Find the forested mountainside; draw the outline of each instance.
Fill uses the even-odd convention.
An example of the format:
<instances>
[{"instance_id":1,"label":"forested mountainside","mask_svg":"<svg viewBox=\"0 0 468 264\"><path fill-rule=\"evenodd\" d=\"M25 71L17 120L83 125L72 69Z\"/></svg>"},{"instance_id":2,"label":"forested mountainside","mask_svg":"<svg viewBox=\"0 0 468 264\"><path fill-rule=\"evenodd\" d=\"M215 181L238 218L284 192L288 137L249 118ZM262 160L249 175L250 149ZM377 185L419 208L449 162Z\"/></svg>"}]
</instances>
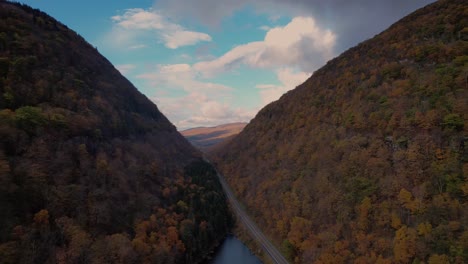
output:
<instances>
[{"instance_id":1,"label":"forested mountainside","mask_svg":"<svg viewBox=\"0 0 468 264\"><path fill-rule=\"evenodd\" d=\"M201 150L205 152L209 152L212 149L220 146L224 142L229 140L242 131L242 130L248 123L231 123L229 124L225 124L213 127L199 127L185 130L180 132L192 145Z\"/></svg>"},{"instance_id":2,"label":"forested mountainside","mask_svg":"<svg viewBox=\"0 0 468 264\"><path fill-rule=\"evenodd\" d=\"M437 1L407 16L379 35L350 49L318 70L304 83L261 110L242 132L226 146L213 154L227 180L258 223L283 251L293 263L468 263L468 181L468 6L466 0Z\"/></svg>"},{"instance_id":3,"label":"forested mountainside","mask_svg":"<svg viewBox=\"0 0 468 264\"><path fill-rule=\"evenodd\" d=\"M43 12L18 4L0 1L0 263L197 263L225 236L232 222L220 184L212 167L201 160L201 156L176 130L174 126L159 112L156 106L143 95L102 56L80 36Z\"/></svg>"}]
</instances>

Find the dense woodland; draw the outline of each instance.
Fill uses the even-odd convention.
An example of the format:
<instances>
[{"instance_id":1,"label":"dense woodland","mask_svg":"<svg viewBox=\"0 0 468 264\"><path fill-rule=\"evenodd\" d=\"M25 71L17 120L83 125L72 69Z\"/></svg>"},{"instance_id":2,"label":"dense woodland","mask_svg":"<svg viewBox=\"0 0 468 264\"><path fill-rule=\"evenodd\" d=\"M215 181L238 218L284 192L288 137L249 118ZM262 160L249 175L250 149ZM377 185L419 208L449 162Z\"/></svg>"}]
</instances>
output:
<instances>
[{"instance_id":1,"label":"dense woodland","mask_svg":"<svg viewBox=\"0 0 468 264\"><path fill-rule=\"evenodd\" d=\"M140 93L103 57L77 34L46 14L23 5L0 1L0 263L197 263L225 236L232 223L225 199L213 168L202 160L200 153L193 148L147 98Z\"/></svg>"},{"instance_id":2,"label":"dense woodland","mask_svg":"<svg viewBox=\"0 0 468 264\"><path fill-rule=\"evenodd\" d=\"M261 110L240 135L212 154L231 186L244 203L255 220L293 263L468 263L468 123L468 6L466 0L437 1L404 18L379 35L350 49L318 70L304 83Z\"/></svg>"}]
</instances>

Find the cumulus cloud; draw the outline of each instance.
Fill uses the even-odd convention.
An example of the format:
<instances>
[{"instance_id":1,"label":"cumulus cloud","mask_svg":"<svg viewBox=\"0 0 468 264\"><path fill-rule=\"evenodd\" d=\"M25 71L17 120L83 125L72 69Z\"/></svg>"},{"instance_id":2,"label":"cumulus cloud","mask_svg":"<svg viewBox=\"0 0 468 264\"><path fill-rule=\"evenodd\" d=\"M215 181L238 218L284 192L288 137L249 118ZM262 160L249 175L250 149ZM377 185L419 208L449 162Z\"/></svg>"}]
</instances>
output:
<instances>
[{"instance_id":1,"label":"cumulus cloud","mask_svg":"<svg viewBox=\"0 0 468 264\"><path fill-rule=\"evenodd\" d=\"M137 76L137 78L145 80L152 87L158 88L157 93L153 99L162 111L180 129L202 125L207 126L230 122L249 121L260 107L277 99L285 92L294 88L307 79L311 72L333 56L333 47L335 43L335 36L331 31L318 27L313 18L309 17L295 17L285 26L272 28L267 31L263 41L252 42L237 46L220 57L210 60L198 62L192 65L184 63L178 64L158 65L151 71ZM267 68L275 71L279 84L265 84L253 85L251 89L258 89L261 100L255 109L244 109L233 107L233 88L208 80L216 75L245 65L254 68Z\"/></svg>"},{"instance_id":2,"label":"cumulus cloud","mask_svg":"<svg viewBox=\"0 0 468 264\"><path fill-rule=\"evenodd\" d=\"M268 84L260 84L255 87L259 89L259 91L262 101L265 105L273 101L277 100L286 92L296 87L305 81L310 75L310 73L294 71L292 68L281 68L276 71L277 76L278 80L281 84L280 85Z\"/></svg>"},{"instance_id":3,"label":"cumulus cloud","mask_svg":"<svg viewBox=\"0 0 468 264\"><path fill-rule=\"evenodd\" d=\"M145 45L138 43L131 43L131 42L148 33L155 33L159 40L163 42L167 48L174 49L184 46L193 45L201 41L212 41L211 37L205 33L188 30L181 26L181 25L170 22L165 16L153 9L146 10L139 8L127 9L122 15L113 16L111 19L115 23L115 27L110 36L114 42L128 46L130 49L141 48Z\"/></svg>"},{"instance_id":4,"label":"cumulus cloud","mask_svg":"<svg viewBox=\"0 0 468 264\"><path fill-rule=\"evenodd\" d=\"M225 123L238 122L249 122L260 108L269 103L276 100L287 91L292 89L306 80L311 75L309 73L298 71L288 67L280 68L275 71L280 84L260 84L253 87L258 89L262 102L255 108L247 109L240 107L234 107L232 103L234 89L228 86L199 79L199 72L189 64L172 64L168 65L157 65L153 71L143 74L137 76L137 78L148 81L149 86L154 87L156 92L155 96L151 98L168 118L173 121L176 126L179 130L199 126L212 126Z\"/></svg>"},{"instance_id":5,"label":"cumulus cloud","mask_svg":"<svg viewBox=\"0 0 468 264\"><path fill-rule=\"evenodd\" d=\"M195 69L208 77L218 73L226 71L244 64L258 68L271 68L288 66L293 67L299 66L302 71L311 72L328 60L333 57L333 49L335 44L336 38L335 34L329 30L320 28L312 17L294 17L290 23L283 27L276 27L268 30L263 41L253 42L237 46L220 57L210 61L200 62L194 65Z\"/></svg>"},{"instance_id":6,"label":"cumulus cloud","mask_svg":"<svg viewBox=\"0 0 468 264\"><path fill-rule=\"evenodd\" d=\"M190 64L171 64L169 65L158 65L150 72L136 76L138 78L147 81L150 87L154 87L156 92L155 96L151 98L158 106L163 113L174 123L179 130L197 126L212 126L230 122L249 121L255 113L255 111L232 107L230 101L232 98L232 88L221 84L207 81L201 81L197 78L198 74Z\"/></svg>"},{"instance_id":7,"label":"cumulus cloud","mask_svg":"<svg viewBox=\"0 0 468 264\"><path fill-rule=\"evenodd\" d=\"M185 96L179 97L162 97L158 96L151 98L158 106L161 111L170 119L179 130L202 126L215 126L221 124L239 122L247 122L251 120L257 111L259 109L249 110L231 107L228 103L219 102L215 99L204 96L199 93L190 93Z\"/></svg>"},{"instance_id":8,"label":"cumulus cloud","mask_svg":"<svg viewBox=\"0 0 468 264\"><path fill-rule=\"evenodd\" d=\"M353 1L339 0L246 0L201 0L189 2L182 0L157 0L156 6L165 10L170 17L190 18L203 23L214 26L219 25L222 20L231 16L237 11L247 6L263 13L268 14L272 17L285 16L293 17L298 16L311 16L315 18L320 25L329 28L339 36L340 40L336 50L340 52L378 33L403 16L425 5L435 1L436 0L357 0Z\"/></svg>"},{"instance_id":9,"label":"cumulus cloud","mask_svg":"<svg viewBox=\"0 0 468 264\"><path fill-rule=\"evenodd\" d=\"M181 59L176 61L182 62L198 60L198 63L158 65L147 72L136 77L154 88L155 93L152 99L169 119L180 129L198 126L208 126L240 121L249 121L260 107L277 99L284 93L305 81L314 70L342 51L378 33L406 14L434 0L394 0L358 0L354 1L336 0L323 1L319 0L200 0L194 1L172 0L157 0L154 9L128 9L120 15L112 17L114 28L111 34L112 42L131 49L145 48L148 40L156 40L171 49L203 42L190 59ZM253 8L256 12L266 14L273 22L282 17L294 18L287 25L278 27L267 25L253 25L264 31L265 35L262 40L238 45L217 58L212 56L213 43L210 35L190 30L174 22L178 20L185 22L192 20L208 25L219 26L222 21L245 7ZM262 102L254 109L247 109L234 106L234 89L209 79L221 73L225 73L243 66L273 70L276 74L278 83L269 83L260 81L257 85L251 83L251 89L257 90ZM131 66L120 65L119 70L123 72L132 70Z\"/></svg>"}]
</instances>

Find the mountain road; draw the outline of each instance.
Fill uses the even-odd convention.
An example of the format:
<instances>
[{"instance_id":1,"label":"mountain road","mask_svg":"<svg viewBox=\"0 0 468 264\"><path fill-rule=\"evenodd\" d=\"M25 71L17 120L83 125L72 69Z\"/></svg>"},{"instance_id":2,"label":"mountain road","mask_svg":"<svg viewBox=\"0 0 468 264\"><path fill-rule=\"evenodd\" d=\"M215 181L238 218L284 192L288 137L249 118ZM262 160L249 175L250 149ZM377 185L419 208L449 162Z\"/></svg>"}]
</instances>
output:
<instances>
[{"instance_id":1,"label":"mountain road","mask_svg":"<svg viewBox=\"0 0 468 264\"><path fill-rule=\"evenodd\" d=\"M265 253L269 256L273 263L278 264L288 264L288 262L285 258L280 252L269 240L250 218L236 198L229 186L222 175L218 171L217 175L225 193L231 205L234 212L238 218L249 232L254 239L258 242L263 249Z\"/></svg>"}]
</instances>

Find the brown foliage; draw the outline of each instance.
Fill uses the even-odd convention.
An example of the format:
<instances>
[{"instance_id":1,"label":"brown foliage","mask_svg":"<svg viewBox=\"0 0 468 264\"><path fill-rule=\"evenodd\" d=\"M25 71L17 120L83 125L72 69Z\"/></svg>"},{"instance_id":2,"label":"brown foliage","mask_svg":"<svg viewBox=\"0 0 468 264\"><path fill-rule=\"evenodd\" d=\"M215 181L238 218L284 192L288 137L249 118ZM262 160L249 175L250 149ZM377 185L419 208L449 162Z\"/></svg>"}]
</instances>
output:
<instances>
[{"instance_id":1,"label":"brown foliage","mask_svg":"<svg viewBox=\"0 0 468 264\"><path fill-rule=\"evenodd\" d=\"M433 254L432 261L448 258L452 262L468 262L466 245L460 247L467 225L467 149L468 90L465 82L468 70L466 29L468 25L466 1L455 0L437 2L417 11L393 25L387 30L340 55L315 72L306 82L261 110L237 137L212 154L230 184L267 233L279 244L286 240L297 248L290 260L303 263L347 263L351 262L394 263L428 262ZM345 243L350 254L337 255L336 247Z\"/></svg>"}]
</instances>

